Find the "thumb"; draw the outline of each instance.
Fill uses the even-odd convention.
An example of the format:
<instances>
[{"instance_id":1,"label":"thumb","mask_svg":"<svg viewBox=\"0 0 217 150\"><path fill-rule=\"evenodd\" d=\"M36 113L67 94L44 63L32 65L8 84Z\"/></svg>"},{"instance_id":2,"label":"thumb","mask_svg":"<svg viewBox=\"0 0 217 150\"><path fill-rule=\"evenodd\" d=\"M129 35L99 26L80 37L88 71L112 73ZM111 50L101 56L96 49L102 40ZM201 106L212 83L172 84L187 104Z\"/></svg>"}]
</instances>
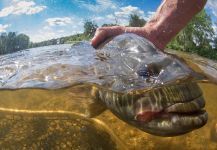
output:
<instances>
[{"instance_id":1,"label":"thumb","mask_svg":"<svg viewBox=\"0 0 217 150\"><path fill-rule=\"evenodd\" d=\"M97 29L97 30L94 36L91 41L92 46L95 48L97 48L98 45L104 41L107 37L107 31L104 29Z\"/></svg>"}]
</instances>

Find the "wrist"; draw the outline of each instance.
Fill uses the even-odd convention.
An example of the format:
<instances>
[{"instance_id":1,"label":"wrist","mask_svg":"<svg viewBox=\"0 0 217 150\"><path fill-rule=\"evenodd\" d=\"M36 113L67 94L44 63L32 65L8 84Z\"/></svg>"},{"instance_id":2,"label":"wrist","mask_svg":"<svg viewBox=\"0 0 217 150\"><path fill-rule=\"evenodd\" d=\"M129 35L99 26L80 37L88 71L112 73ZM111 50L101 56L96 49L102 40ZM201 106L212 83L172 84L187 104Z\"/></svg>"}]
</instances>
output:
<instances>
[{"instance_id":1,"label":"wrist","mask_svg":"<svg viewBox=\"0 0 217 150\"><path fill-rule=\"evenodd\" d=\"M156 47L157 48L162 51L164 50L168 42L169 40L170 42L170 38L166 36L165 35L163 39L159 37L163 36L164 32L163 34L160 29L155 27L156 26L149 26L148 23L146 27L145 25L143 28L143 36L155 45Z\"/></svg>"}]
</instances>

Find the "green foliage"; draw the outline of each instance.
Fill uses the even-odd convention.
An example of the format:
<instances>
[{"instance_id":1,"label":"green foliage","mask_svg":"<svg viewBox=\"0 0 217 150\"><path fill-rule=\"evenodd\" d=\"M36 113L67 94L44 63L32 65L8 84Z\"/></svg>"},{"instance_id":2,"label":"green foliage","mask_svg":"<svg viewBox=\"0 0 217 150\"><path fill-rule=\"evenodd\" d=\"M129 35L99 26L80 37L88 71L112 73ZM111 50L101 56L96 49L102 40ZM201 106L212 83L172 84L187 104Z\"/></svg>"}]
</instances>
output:
<instances>
[{"instance_id":1,"label":"green foliage","mask_svg":"<svg viewBox=\"0 0 217 150\"><path fill-rule=\"evenodd\" d=\"M64 37L63 40L65 44L72 44L85 40L90 40L90 37L85 35L86 34L75 34L77 35L67 36L69 37Z\"/></svg>"},{"instance_id":2,"label":"green foliage","mask_svg":"<svg viewBox=\"0 0 217 150\"><path fill-rule=\"evenodd\" d=\"M131 14L130 17L129 22L129 26L132 27L143 27L146 23L146 21L138 16L137 14Z\"/></svg>"},{"instance_id":3,"label":"green foliage","mask_svg":"<svg viewBox=\"0 0 217 150\"><path fill-rule=\"evenodd\" d=\"M84 34L89 37L93 37L95 33L97 28L98 28L97 24L94 23L94 22L87 20L86 20L84 24Z\"/></svg>"},{"instance_id":4,"label":"green foliage","mask_svg":"<svg viewBox=\"0 0 217 150\"><path fill-rule=\"evenodd\" d=\"M102 27L107 27L116 26L120 26L117 24L103 24Z\"/></svg>"},{"instance_id":5,"label":"green foliage","mask_svg":"<svg viewBox=\"0 0 217 150\"><path fill-rule=\"evenodd\" d=\"M217 52L217 37L215 37L213 42L214 46L214 48Z\"/></svg>"},{"instance_id":6,"label":"green foliage","mask_svg":"<svg viewBox=\"0 0 217 150\"><path fill-rule=\"evenodd\" d=\"M57 38L58 39L53 39L49 40L36 43L31 43L30 46L31 48L36 47L46 46L60 44L71 44L79 42L83 40L90 40L90 37L89 37L84 34L78 34L74 35L65 37Z\"/></svg>"},{"instance_id":7,"label":"green foliage","mask_svg":"<svg viewBox=\"0 0 217 150\"><path fill-rule=\"evenodd\" d=\"M55 45L59 43L59 39L53 39L49 40L36 43L32 43L30 44L30 48L37 47L46 46L51 45Z\"/></svg>"},{"instance_id":8,"label":"green foliage","mask_svg":"<svg viewBox=\"0 0 217 150\"><path fill-rule=\"evenodd\" d=\"M27 35L23 34L18 34L18 36L16 32L10 32L8 33L2 33L0 36L0 54L5 54L15 52L20 50L27 49L29 46L29 37Z\"/></svg>"},{"instance_id":9,"label":"green foliage","mask_svg":"<svg viewBox=\"0 0 217 150\"><path fill-rule=\"evenodd\" d=\"M217 59L216 55L217 53L217 51L214 51L211 46L212 38L214 35L214 31L212 27L212 22L210 16L204 11L206 10L202 10L199 14L195 16L187 26L168 44L168 47L173 49L180 50L188 52L196 53L202 56L208 57L213 59Z\"/></svg>"},{"instance_id":10,"label":"green foliage","mask_svg":"<svg viewBox=\"0 0 217 150\"><path fill-rule=\"evenodd\" d=\"M19 51L20 50L27 49L29 45L30 41L30 39L27 35L23 34L19 34L18 36L17 34L16 41L16 45Z\"/></svg>"}]
</instances>

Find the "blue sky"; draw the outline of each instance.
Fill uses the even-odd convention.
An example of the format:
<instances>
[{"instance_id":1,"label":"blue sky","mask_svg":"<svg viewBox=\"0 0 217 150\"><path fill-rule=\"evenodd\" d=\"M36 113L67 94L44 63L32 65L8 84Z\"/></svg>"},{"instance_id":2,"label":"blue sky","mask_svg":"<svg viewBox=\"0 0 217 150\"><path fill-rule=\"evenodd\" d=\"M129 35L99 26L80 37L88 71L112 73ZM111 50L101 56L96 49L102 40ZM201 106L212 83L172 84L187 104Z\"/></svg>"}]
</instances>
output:
<instances>
[{"instance_id":1,"label":"blue sky","mask_svg":"<svg viewBox=\"0 0 217 150\"><path fill-rule=\"evenodd\" d=\"M117 22L118 24L127 25L130 13L136 13L142 17L147 20L152 16L161 2L161 0L95 0L0 0L0 33L4 32L15 31L19 33L24 33L30 36L31 41L37 42L45 40L79 33L83 31L83 24L85 19L94 20L99 26L105 23L113 23ZM217 22L217 0L208 0L208 3L206 7L207 12L211 15L213 22ZM213 26L217 32L217 28L214 23Z\"/></svg>"}]
</instances>

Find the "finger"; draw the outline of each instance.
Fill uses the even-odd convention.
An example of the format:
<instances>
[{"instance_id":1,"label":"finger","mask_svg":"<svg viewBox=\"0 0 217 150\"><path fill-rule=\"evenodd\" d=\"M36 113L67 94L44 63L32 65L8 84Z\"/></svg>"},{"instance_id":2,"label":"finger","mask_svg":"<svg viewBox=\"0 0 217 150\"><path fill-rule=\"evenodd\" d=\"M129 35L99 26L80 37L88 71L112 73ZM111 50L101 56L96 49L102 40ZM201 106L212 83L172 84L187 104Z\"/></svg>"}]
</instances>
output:
<instances>
[{"instance_id":1,"label":"finger","mask_svg":"<svg viewBox=\"0 0 217 150\"><path fill-rule=\"evenodd\" d=\"M107 31L106 29L98 29L96 33L95 34L95 35L91 41L92 46L96 48L100 43L104 41L107 37L108 36Z\"/></svg>"}]
</instances>

